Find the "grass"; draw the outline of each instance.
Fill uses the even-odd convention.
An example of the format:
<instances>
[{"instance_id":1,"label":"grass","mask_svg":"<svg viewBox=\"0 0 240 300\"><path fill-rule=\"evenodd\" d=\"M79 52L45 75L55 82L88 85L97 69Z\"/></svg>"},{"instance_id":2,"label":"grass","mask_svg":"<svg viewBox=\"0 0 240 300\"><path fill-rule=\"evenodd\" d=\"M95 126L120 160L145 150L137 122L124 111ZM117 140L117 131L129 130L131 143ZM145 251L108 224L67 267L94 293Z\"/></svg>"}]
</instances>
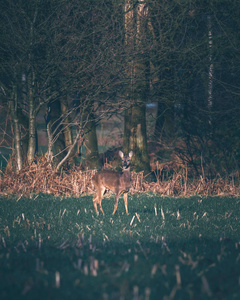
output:
<instances>
[{"instance_id":1,"label":"grass","mask_svg":"<svg viewBox=\"0 0 240 300\"><path fill-rule=\"evenodd\" d=\"M119 206L115 216L111 216L113 209L113 197L103 200L104 215L96 216L93 210L92 197L66 198L40 194L32 198L4 197L0 198L0 299L159 299L239 299L240 295L240 217L239 198L229 197L213 197L165 198L149 193L129 196L129 207L130 215L126 215L122 199L120 199Z\"/></svg>"}]
</instances>

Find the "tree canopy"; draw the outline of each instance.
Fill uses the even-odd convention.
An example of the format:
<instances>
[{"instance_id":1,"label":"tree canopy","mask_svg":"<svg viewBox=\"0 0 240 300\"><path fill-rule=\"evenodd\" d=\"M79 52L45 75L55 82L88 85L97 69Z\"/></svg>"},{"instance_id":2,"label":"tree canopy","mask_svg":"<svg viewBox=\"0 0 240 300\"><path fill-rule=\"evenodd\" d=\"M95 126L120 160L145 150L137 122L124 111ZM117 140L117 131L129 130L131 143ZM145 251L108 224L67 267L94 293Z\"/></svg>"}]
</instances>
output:
<instances>
[{"instance_id":1,"label":"tree canopy","mask_svg":"<svg viewBox=\"0 0 240 300\"><path fill-rule=\"evenodd\" d=\"M149 140L146 124L146 104L157 103L156 119L153 140L161 146L172 145L171 151L175 152L183 163L191 164L196 172L211 176L220 172L230 173L239 169L240 88L239 84L240 72L240 23L239 19L240 9L238 1L211 1L189 0L159 1L154 0L138 1L127 0L89 1L66 0L56 1L19 1L7 0L2 5L0 15L1 40L0 55L0 95L2 110L12 127L12 135L4 120L1 124L5 145L11 147L16 164L16 169L20 170L25 162L31 163L34 159L37 149L38 116L46 111L46 131L48 135L48 160L57 163L58 169L67 162L71 165L75 163L73 157L78 143L86 145L87 164L91 168L100 166L96 127L100 122L113 116L124 115L124 128L123 147L125 151L133 150L136 155L133 159L133 164L137 170L151 171L147 145Z\"/></svg>"}]
</instances>

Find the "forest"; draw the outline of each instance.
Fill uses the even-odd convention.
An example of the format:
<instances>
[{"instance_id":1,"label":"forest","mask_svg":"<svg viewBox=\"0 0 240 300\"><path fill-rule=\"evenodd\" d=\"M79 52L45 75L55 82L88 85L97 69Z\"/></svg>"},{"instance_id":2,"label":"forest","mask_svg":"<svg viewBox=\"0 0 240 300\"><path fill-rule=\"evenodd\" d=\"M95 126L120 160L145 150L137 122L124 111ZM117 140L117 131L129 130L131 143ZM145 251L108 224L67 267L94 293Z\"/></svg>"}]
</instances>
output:
<instances>
[{"instance_id":1,"label":"forest","mask_svg":"<svg viewBox=\"0 0 240 300\"><path fill-rule=\"evenodd\" d=\"M176 0L172 1L160 0L91 0L87 1L71 0L21 1L6 0L2 5L0 15L1 40L0 55L0 103L1 107L0 134L1 159L6 168L2 168L1 174L21 175L24 170L33 168L33 164L42 162L55 173L77 168L83 170L100 169L103 164L115 159L112 153L121 148L125 154L133 150L133 170L153 179L170 177L181 169L185 177L209 180L216 178L239 180L240 142L240 37L240 9L238 1L210 0ZM103 124L111 129L111 140L102 148L100 134ZM40 131L45 134L45 152L39 149Z\"/></svg>"},{"instance_id":2,"label":"forest","mask_svg":"<svg viewBox=\"0 0 240 300\"><path fill-rule=\"evenodd\" d=\"M240 173L240 0L10 0L3 0L0 11L0 299L84 299L119 300L240 299ZM115 204L112 194L107 191L102 202L103 193L112 187L115 193ZM102 213L97 213L97 203Z\"/></svg>"}]
</instances>

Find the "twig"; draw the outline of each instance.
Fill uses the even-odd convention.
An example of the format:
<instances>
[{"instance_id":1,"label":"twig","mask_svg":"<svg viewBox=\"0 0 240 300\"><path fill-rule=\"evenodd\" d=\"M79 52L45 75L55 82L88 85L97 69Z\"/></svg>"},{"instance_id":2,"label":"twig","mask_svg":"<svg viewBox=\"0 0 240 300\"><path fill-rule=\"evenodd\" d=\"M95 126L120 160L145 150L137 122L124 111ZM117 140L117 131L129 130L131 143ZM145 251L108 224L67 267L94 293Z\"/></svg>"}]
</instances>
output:
<instances>
[{"instance_id":1,"label":"twig","mask_svg":"<svg viewBox=\"0 0 240 300\"><path fill-rule=\"evenodd\" d=\"M138 246L139 244L140 250L141 250L143 254L146 259L147 261L148 259L148 258L145 252L142 247L140 242L139 241L138 239L137 242Z\"/></svg>"}]
</instances>

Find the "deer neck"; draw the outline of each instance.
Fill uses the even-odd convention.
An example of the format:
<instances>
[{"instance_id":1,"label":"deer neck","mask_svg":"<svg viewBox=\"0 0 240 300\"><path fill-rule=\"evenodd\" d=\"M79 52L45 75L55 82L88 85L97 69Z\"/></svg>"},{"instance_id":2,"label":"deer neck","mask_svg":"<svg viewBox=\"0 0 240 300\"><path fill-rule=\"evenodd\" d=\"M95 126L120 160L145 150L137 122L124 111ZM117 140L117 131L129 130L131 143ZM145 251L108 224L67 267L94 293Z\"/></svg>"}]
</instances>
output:
<instances>
[{"instance_id":1,"label":"deer neck","mask_svg":"<svg viewBox=\"0 0 240 300\"><path fill-rule=\"evenodd\" d=\"M121 188L119 188L123 191L128 191L130 189L131 181L130 171L130 167L127 168L122 170L122 172L120 180L120 184Z\"/></svg>"},{"instance_id":2,"label":"deer neck","mask_svg":"<svg viewBox=\"0 0 240 300\"><path fill-rule=\"evenodd\" d=\"M129 179L130 181L130 166L128 167L127 168L122 170L122 177L126 178L124 179Z\"/></svg>"}]
</instances>

